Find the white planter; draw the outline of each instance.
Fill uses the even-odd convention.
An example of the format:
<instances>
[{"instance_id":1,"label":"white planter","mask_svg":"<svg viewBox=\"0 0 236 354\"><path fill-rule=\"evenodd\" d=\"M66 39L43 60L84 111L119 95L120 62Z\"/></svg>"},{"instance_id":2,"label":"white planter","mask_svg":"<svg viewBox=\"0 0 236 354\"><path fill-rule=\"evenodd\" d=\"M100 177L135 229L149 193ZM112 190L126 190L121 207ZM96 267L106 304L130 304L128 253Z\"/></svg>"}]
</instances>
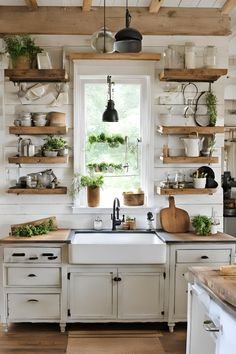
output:
<instances>
[{"instance_id":1,"label":"white planter","mask_svg":"<svg viewBox=\"0 0 236 354\"><path fill-rule=\"evenodd\" d=\"M206 178L194 178L193 180L193 184L194 188L196 188L200 189L205 188L206 184Z\"/></svg>"},{"instance_id":2,"label":"white planter","mask_svg":"<svg viewBox=\"0 0 236 354\"><path fill-rule=\"evenodd\" d=\"M46 157L56 157L58 155L58 151L51 151L45 150L44 152L43 150L43 155Z\"/></svg>"}]
</instances>

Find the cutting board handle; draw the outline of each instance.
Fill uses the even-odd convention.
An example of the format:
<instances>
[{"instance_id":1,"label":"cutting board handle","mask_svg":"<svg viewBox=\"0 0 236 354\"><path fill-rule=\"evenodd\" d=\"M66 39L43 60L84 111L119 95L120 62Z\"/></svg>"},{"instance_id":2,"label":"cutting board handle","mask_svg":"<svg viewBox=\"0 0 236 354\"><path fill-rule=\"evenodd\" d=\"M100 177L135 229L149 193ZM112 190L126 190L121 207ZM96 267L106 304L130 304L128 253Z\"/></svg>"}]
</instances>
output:
<instances>
[{"instance_id":1,"label":"cutting board handle","mask_svg":"<svg viewBox=\"0 0 236 354\"><path fill-rule=\"evenodd\" d=\"M174 196L171 196L170 194L169 199L169 206L171 209L175 208L175 201Z\"/></svg>"}]
</instances>

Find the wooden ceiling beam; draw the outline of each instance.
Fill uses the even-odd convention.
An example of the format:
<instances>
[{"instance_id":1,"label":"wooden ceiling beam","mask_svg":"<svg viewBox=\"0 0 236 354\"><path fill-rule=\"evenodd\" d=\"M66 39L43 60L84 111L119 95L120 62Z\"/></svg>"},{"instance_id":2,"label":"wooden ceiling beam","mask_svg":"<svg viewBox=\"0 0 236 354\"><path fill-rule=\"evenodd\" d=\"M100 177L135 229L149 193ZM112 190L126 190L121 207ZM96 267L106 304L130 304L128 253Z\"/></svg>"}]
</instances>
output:
<instances>
[{"instance_id":1,"label":"wooden ceiling beam","mask_svg":"<svg viewBox=\"0 0 236 354\"><path fill-rule=\"evenodd\" d=\"M226 0L226 1L221 10L221 13L225 15L225 14L229 14L234 8L236 5L236 0Z\"/></svg>"},{"instance_id":2,"label":"wooden ceiling beam","mask_svg":"<svg viewBox=\"0 0 236 354\"><path fill-rule=\"evenodd\" d=\"M102 27L103 21L103 7L95 7L93 11L83 12L82 7L43 7L39 6L37 11L25 11L24 6L2 6L0 13L0 35L11 34L46 34L69 35L90 35ZM131 12L132 18L132 27L135 28L144 35L200 35L225 36L230 34L230 19L228 15L222 15L219 9L193 8L171 8L161 7L158 13L150 13L148 8L133 7ZM124 7L108 7L106 10L106 24L110 31L116 32L124 27Z\"/></svg>"},{"instance_id":3,"label":"wooden ceiling beam","mask_svg":"<svg viewBox=\"0 0 236 354\"><path fill-rule=\"evenodd\" d=\"M164 2L164 0L152 0L149 6L149 12L152 13L158 13L158 12L163 4Z\"/></svg>"},{"instance_id":4,"label":"wooden ceiling beam","mask_svg":"<svg viewBox=\"0 0 236 354\"><path fill-rule=\"evenodd\" d=\"M87 12L91 10L92 2L92 0L83 0L83 4L82 8L84 12Z\"/></svg>"},{"instance_id":5,"label":"wooden ceiling beam","mask_svg":"<svg viewBox=\"0 0 236 354\"><path fill-rule=\"evenodd\" d=\"M38 9L38 7L37 0L25 0L26 5L30 10L34 11Z\"/></svg>"}]
</instances>

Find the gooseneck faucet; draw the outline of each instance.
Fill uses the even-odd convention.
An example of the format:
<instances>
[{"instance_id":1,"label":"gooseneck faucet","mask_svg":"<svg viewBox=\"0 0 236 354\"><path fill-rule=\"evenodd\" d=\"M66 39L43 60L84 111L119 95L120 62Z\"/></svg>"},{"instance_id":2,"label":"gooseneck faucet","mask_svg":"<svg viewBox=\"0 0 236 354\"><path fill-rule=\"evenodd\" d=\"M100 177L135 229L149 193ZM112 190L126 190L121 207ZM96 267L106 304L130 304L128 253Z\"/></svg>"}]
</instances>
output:
<instances>
[{"instance_id":1,"label":"gooseneck faucet","mask_svg":"<svg viewBox=\"0 0 236 354\"><path fill-rule=\"evenodd\" d=\"M120 202L118 198L116 198L118 197L114 198L113 205L113 213L111 214L112 224L112 229L113 231L116 230L116 226L120 225L122 221L123 220L120 220L119 216L120 206Z\"/></svg>"}]
</instances>

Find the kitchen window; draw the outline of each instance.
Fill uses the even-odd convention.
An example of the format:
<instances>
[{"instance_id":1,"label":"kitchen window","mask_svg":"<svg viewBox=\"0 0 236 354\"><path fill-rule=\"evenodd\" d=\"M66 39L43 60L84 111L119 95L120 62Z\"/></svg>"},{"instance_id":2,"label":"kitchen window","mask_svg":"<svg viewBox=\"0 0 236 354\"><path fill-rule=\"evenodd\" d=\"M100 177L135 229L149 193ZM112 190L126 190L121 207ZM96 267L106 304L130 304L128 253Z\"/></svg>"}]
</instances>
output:
<instances>
[{"instance_id":1,"label":"kitchen window","mask_svg":"<svg viewBox=\"0 0 236 354\"><path fill-rule=\"evenodd\" d=\"M114 67L111 62L94 64L81 62L75 62L74 117L74 172L82 175L95 174L102 174L105 181L101 191L100 208L111 207L115 196L123 201L122 193L140 188L145 192L145 205L149 204L150 186L150 178L152 178L153 162L153 157L150 146L152 140L151 98L150 94L152 77L146 73L140 65L136 65L132 68L129 63L129 72L124 73L123 65L119 63ZM102 122L102 116L107 104L107 75L111 75L114 83L114 96L115 108L118 113L119 121L114 123ZM102 135L107 137L116 136L122 137L123 142L114 145L93 141ZM86 207L86 191L81 190L75 202L75 206Z\"/></svg>"}]
</instances>

